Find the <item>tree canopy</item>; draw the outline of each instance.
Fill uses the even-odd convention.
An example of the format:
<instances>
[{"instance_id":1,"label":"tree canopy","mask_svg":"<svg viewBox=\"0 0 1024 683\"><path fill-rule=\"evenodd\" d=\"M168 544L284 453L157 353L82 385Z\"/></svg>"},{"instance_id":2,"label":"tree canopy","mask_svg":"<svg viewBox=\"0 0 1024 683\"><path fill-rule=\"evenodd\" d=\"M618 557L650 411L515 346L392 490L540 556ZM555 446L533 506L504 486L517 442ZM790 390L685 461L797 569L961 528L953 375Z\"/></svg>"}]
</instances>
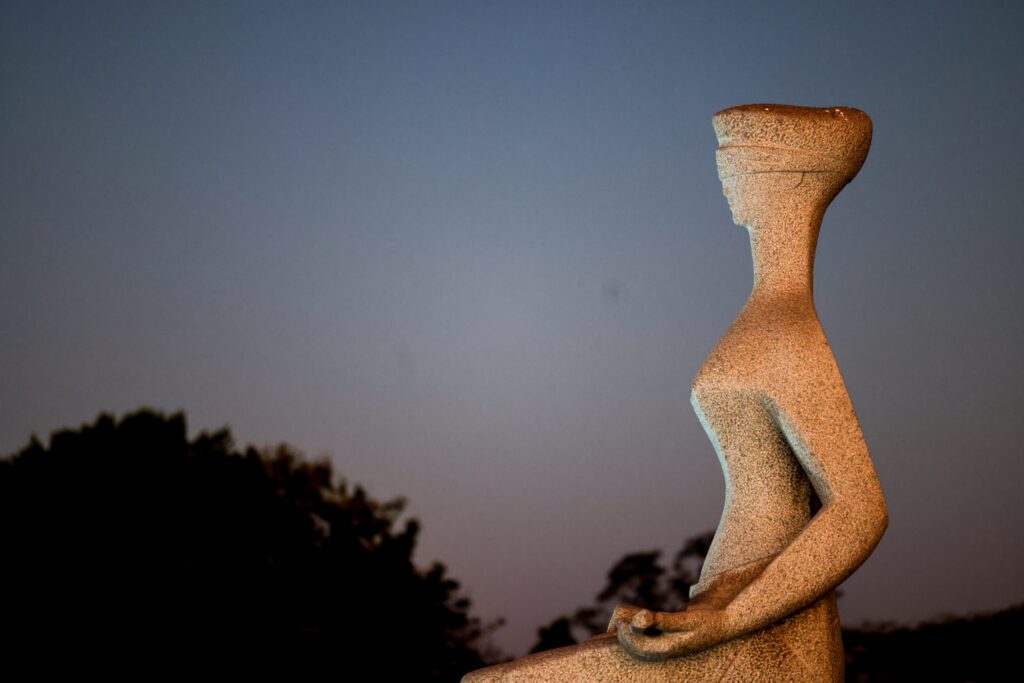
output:
<instances>
[{"instance_id":1,"label":"tree canopy","mask_svg":"<svg viewBox=\"0 0 1024 683\"><path fill-rule=\"evenodd\" d=\"M538 641L530 652L538 652L579 642L580 636L587 638L605 631L616 605L623 603L655 610L681 610L689 603L689 587L698 581L703 563L714 537L714 531L708 531L685 540L674 558L670 569L661 564L661 551L657 550L626 554L608 570L606 586L597 594L593 605L581 607L572 614L558 617L549 624L538 629Z\"/></svg>"},{"instance_id":2,"label":"tree canopy","mask_svg":"<svg viewBox=\"0 0 1024 683\"><path fill-rule=\"evenodd\" d=\"M420 570L411 560L420 524L403 516L404 500L379 501L334 475L330 462L308 463L286 445L269 452L236 449L227 428L188 439L185 416L142 410L118 419L102 414L94 424L55 432L46 447L34 437L24 449L0 462L0 572L5 596L0 636L9 651L44 662L55 654L79 655L101 665L131 653L158 669L161 663L180 667L210 661L345 672L369 663L376 674L386 680L457 680L464 673L484 664L480 643L488 628L470 614L470 602L439 562Z\"/></svg>"},{"instance_id":3,"label":"tree canopy","mask_svg":"<svg viewBox=\"0 0 1024 683\"><path fill-rule=\"evenodd\" d=\"M308 462L286 445L266 451L236 448L227 428L188 439L185 415L141 410L119 419L103 414L93 424L54 432L45 446L35 437L20 451L0 461L0 579L4 597L0 613L0 648L9 667L19 660L32 663L37 674L55 666L107 672L130 668L146 678L165 670L256 669L328 674L340 680L452 681L498 657L483 644L491 628L470 613L471 604L440 562L422 570L412 560L420 524L406 515L403 499L380 501L335 475L329 462ZM1014 641L1021 634L1024 605L992 614L938 620L911 627L887 624L844 629L848 681L1000 680L1013 664ZM614 564L593 603L542 627L535 651L568 644L604 630L613 607L621 602L657 609L684 609L713 535L709 532L686 540L668 568L657 551L630 553Z\"/></svg>"}]
</instances>

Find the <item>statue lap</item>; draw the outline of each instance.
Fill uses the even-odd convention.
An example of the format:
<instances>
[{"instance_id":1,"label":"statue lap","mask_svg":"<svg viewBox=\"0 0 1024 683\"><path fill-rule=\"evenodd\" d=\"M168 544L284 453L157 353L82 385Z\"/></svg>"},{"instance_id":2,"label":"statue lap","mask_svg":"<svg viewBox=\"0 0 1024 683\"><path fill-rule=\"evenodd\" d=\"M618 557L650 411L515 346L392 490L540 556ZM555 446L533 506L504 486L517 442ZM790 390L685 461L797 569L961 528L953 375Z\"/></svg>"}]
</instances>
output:
<instances>
[{"instance_id":1,"label":"statue lap","mask_svg":"<svg viewBox=\"0 0 1024 683\"><path fill-rule=\"evenodd\" d=\"M462 678L462 683L598 683L604 681L646 683L709 682L804 681L818 683L843 681L844 660L836 598L833 591L805 609L771 626L696 654L657 662L646 662L633 659L620 647L614 634L603 635L576 645L551 650L473 672Z\"/></svg>"}]
</instances>

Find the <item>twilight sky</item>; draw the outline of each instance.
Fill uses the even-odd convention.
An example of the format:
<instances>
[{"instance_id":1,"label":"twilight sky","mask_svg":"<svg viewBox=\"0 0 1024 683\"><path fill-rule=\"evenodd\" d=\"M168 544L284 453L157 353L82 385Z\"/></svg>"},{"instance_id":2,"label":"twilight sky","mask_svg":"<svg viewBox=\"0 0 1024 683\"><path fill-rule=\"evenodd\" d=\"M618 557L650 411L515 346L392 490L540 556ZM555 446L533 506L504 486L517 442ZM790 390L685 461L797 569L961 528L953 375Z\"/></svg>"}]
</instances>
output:
<instances>
[{"instance_id":1,"label":"twilight sky","mask_svg":"<svg viewBox=\"0 0 1024 683\"><path fill-rule=\"evenodd\" d=\"M144 406L187 413L193 433L229 425L240 444L288 442L312 456L330 456L340 473L382 499L403 495L424 526L418 559L444 561L485 618L507 617L497 643L522 654L543 622L592 600L612 562L628 551L678 548L684 538L716 526L725 493L719 464L688 402L691 378L744 303L751 281L748 235L732 223L716 174L711 115L728 106L756 102L860 107L874 119L874 144L862 172L829 209L818 246L816 301L887 495L892 523L878 550L844 587L840 608L846 623L994 609L1024 600L1022 389L1024 153L1020 114L1024 90L1024 5L1018 2L241 2L3 2L0 12L0 453L12 453L31 436Z\"/></svg>"}]
</instances>

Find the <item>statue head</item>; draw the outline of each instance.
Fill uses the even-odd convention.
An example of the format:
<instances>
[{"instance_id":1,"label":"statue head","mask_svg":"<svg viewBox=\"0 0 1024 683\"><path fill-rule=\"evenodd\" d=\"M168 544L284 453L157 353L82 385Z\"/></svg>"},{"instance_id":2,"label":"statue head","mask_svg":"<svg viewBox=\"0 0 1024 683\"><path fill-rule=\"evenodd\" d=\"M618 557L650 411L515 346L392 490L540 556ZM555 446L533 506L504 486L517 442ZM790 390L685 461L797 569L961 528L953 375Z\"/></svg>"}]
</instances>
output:
<instances>
[{"instance_id":1,"label":"statue head","mask_svg":"<svg viewBox=\"0 0 1024 683\"><path fill-rule=\"evenodd\" d=\"M713 123L719 145L717 156L719 175L736 224L755 225L760 216L798 210L823 211L844 186L857 174L867 155L871 140L872 126L870 118L860 110L843 107L822 109L781 105L762 104L737 106L714 114Z\"/></svg>"}]
</instances>

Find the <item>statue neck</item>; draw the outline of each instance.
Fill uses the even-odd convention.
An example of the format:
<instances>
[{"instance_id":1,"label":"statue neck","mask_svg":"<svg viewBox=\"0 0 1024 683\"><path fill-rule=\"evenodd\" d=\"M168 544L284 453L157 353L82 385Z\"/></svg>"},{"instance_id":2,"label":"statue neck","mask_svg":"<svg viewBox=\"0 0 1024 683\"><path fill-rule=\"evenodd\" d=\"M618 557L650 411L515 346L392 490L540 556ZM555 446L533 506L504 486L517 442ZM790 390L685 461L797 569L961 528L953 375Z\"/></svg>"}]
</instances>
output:
<instances>
[{"instance_id":1,"label":"statue neck","mask_svg":"<svg viewBox=\"0 0 1024 683\"><path fill-rule=\"evenodd\" d=\"M754 283L750 302L765 302L779 298L804 300L813 303L813 266L818 235L824 211L807 215L786 212L781 218L769 218L748 226L753 260Z\"/></svg>"}]
</instances>

